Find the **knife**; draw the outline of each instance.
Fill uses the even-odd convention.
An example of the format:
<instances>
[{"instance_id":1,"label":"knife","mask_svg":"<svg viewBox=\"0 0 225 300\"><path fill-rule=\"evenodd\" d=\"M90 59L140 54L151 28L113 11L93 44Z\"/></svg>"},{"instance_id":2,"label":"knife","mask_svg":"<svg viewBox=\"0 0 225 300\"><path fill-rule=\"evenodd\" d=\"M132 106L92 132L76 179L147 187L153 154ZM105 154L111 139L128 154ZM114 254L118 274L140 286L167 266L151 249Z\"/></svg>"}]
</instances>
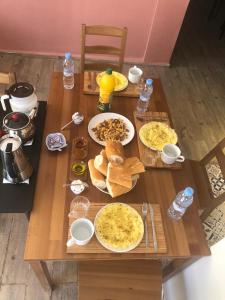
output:
<instances>
[{"instance_id":1,"label":"knife","mask_svg":"<svg viewBox=\"0 0 225 300\"><path fill-rule=\"evenodd\" d=\"M151 222L152 228L153 240L154 252L156 253L158 250L158 246L156 236L155 226L154 219L154 210L151 204L149 202L149 207Z\"/></svg>"}]
</instances>

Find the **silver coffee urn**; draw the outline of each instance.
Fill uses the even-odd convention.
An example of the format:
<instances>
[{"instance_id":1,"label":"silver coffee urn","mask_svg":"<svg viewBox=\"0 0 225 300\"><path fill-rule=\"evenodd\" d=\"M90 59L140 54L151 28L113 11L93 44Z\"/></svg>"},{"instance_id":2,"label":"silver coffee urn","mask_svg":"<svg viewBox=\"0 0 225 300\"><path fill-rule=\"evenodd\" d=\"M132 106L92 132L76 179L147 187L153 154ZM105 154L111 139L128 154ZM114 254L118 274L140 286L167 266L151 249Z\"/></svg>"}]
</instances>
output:
<instances>
[{"instance_id":1,"label":"silver coffee urn","mask_svg":"<svg viewBox=\"0 0 225 300\"><path fill-rule=\"evenodd\" d=\"M16 183L20 183L26 180L32 175L33 169L33 168L24 153L22 149L22 141L19 136L10 134L11 135L7 134L0 138L0 154L2 162L3 172L3 178L7 180L8 182L16 184Z\"/></svg>"}]
</instances>

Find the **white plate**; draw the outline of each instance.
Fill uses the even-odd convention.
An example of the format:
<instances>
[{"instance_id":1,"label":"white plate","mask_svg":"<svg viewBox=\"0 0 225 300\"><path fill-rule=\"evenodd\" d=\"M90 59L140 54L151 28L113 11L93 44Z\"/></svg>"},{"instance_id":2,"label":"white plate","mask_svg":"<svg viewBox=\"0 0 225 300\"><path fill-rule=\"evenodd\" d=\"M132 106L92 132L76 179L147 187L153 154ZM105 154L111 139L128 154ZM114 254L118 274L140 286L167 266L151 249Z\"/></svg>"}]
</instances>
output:
<instances>
[{"instance_id":1,"label":"white plate","mask_svg":"<svg viewBox=\"0 0 225 300\"><path fill-rule=\"evenodd\" d=\"M113 252L121 253L130 251L137 247L139 245L143 238L144 234L144 226L143 221L140 215L136 210L129 205L125 204L126 203L114 202L116 203L111 203L106 205L99 210L95 217L94 224L95 231L95 235L100 244L107 249ZM141 221L142 220L143 232L142 236L140 236L139 240L135 243L131 245L125 249L116 249L113 247L109 245L103 241L101 239L98 235L98 233L96 230L96 221L99 216L104 209L109 206L114 204L119 204L124 206L128 206L131 210L135 211L140 217Z\"/></svg>"},{"instance_id":2,"label":"white plate","mask_svg":"<svg viewBox=\"0 0 225 300\"><path fill-rule=\"evenodd\" d=\"M129 190L125 193L123 195L129 192L136 186L138 178L137 178L133 180L132 183L132 187L129 189L131 190ZM106 189L102 189L96 186L96 188L102 192L110 195L107 188Z\"/></svg>"},{"instance_id":3,"label":"white plate","mask_svg":"<svg viewBox=\"0 0 225 300\"><path fill-rule=\"evenodd\" d=\"M92 139L99 144L103 146L105 146L105 141L102 141L98 140L94 133L92 129L95 127L96 127L97 124L109 119L122 119L126 125L127 129L129 130L128 135L128 137L121 142L123 146L126 145L133 139L135 131L134 132L134 127L130 120L125 117L122 115L115 113L100 113L92 118L89 122L88 127L88 132Z\"/></svg>"}]
</instances>

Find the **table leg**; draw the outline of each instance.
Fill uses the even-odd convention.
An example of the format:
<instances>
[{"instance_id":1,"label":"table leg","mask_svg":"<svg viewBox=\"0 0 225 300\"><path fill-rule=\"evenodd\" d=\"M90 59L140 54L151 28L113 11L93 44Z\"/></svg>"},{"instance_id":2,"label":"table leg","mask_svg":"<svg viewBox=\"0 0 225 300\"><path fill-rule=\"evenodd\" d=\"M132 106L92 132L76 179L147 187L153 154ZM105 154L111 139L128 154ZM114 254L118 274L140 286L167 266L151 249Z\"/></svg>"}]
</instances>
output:
<instances>
[{"instance_id":1,"label":"table leg","mask_svg":"<svg viewBox=\"0 0 225 300\"><path fill-rule=\"evenodd\" d=\"M46 263L43 261L30 261L29 263L41 285L45 291L49 291L49 293L52 289L51 279L50 276Z\"/></svg>"},{"instance_id":2,"label":"table leg","mask_svg":"<svg viewBox=\"0 0 225 300\"><path fill-rule=\"evenodd\" d=\"M25 215L27 219L27 220L29 224L30 217L30 213L32 212L29 211L24 213L26 214Z\"/></svg>"}]
</instances>

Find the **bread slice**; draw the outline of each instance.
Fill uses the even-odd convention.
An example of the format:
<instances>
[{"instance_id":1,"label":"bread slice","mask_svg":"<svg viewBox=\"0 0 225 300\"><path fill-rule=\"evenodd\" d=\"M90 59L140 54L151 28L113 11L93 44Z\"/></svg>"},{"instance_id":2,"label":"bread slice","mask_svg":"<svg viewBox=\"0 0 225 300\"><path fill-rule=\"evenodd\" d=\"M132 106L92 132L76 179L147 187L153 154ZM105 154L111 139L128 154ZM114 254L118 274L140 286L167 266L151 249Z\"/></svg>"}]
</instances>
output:
<instances>
[{"instance_id":1,"label":"bread slice","mask_svg":"<svg viewBox=\"0 0 225 300\"><path fill-rule=\"evenodd\" d=\"M107 168L108 162L106 158L104 158L104 156L100 154L101 155L97 155L94 160L94 167L101 173L105 176L107 175Z\"/></svg>"},{"instance_id":2,"label":"bread slice","mask_svg":"<svg viewBox=\"0 0 225 300\"><path fill-rule=\"evenodd\" d=\"M105 148L106 154L108 161L109 161L116 164L123 164L125 158L124 155L124 151L123 147L121 143L117 141L112 141L108 140L107 142L106 140L106 144Z\"/></svg>"},{"instance_id":3,"label":"bread slice","mask_svg":"<svg viewBox=\"0 0 225 300\"><path fill-rule=\"evenodd\" d=\"M114 198L126 193L131 189L128 188L115 183L109 182L111 181L106 180L106 184L108 191L112 198Z\"/></svg>"},{"instance_id":4,"label":"bread slice","mask_svg":"<svg viewBox=\"0 0 225 300\"><path fill-rule=\"evenodd\" d=\"M132 185L132 179L131 174L127 168L126 168L122 165L115 165L110 162L111 163L108 163L107 175L107 179L109 182L118 184L123 186L129 189L131 189Z\"/></svg>"},{"instance_id":5,"label":"bread slice","mask_svg":"<svg viewBox=\"0 0 225 300\"><path fill-rule=\"evenodd\" d=\"M124 167L128 169L130 171L131 175L137 174L140 173L145 172L145 168L143 164L139 159L140 158L134 157L129 157L131 158L127 158L124 163Z\"/></svg>"},{"instance_id":6,"label":"bread slice","mask_svg":"<svg viewBox=\"0 0 225 300\"><path fill-rule=\"evenodd\" d=\"M90 177L93 185L101 189L105 189L106 188L106 184L104 176L94 167L94 159L92 159L88 161L88 165L89 169Z\"/></svg>"}]
</instances>

